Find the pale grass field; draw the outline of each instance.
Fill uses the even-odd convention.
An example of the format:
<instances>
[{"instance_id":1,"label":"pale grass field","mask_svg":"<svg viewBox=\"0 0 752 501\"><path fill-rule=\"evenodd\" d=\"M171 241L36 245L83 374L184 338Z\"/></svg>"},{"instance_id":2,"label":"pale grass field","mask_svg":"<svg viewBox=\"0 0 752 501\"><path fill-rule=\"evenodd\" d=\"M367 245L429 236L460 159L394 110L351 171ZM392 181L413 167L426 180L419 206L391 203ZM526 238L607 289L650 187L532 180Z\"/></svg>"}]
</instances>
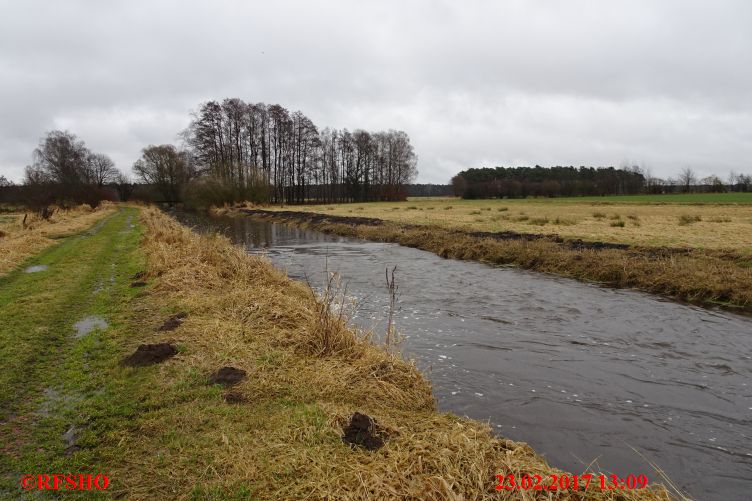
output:
<instances>
[{"instance_id":1,"label":"pale grass field","mask_svg":"<svg viewBox=\"0 0 752 501\"><path fill-rule=\"evenodd\" d=\"M92 210L87 204L68 210L56 210L52 217L46 221L31 213L27 216L26 228L23 224L24 213L12 213L0 214L0 275L8 272L15 268L28 258L36 254L53 243L58 239L82 231L116 210L114 204L104 203L97 210Z\"/></svg>"},{"instance_id":2,"label":"pale grass field","mask_svg":"<svg viewBox=\"0 0 752 501\"><path fill-rule=\"evenodd\" d=\"M576 201L569 199L483 200L462 200L454 198L419 198L401 202L386 202L272 207L271 210L288 210L307 211L344 216L372 217L402 223L439 226L443 228L493 232L510 231L529 233L559 234L563 237L651 246L686 247L712 249L728 249L752 255L752 204L690 204Z\"/></svg>"}]
</instances>

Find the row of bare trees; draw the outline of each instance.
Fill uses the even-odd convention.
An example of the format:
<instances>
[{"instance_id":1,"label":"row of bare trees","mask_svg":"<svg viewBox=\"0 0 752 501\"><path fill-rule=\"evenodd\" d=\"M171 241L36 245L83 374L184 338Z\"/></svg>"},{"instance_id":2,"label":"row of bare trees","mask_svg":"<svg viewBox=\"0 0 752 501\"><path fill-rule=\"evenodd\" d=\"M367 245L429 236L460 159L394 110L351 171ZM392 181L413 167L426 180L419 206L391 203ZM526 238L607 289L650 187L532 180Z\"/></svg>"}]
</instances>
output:
<instances>
[{"instance_id":1,"label":"row of bare trees","mask_svg":"<svg viewBox=\"0 0 752 501\"><path fill-rule=\"evenodd\" d=\"M654 177L651 175L649 170L645 170L645 176L646 182L645 191L648 193L668 193L679 192L683 193L702 192L723 192L730 191L745 192L752 191L752 175L737 173L733 171L729 174L726 182L717 175L712 175L702 178L699 177L693 169L687 167L681 170L677 176L665 179Z\"/></svg>"},{"instance_id":2,"label":"row of bare trees","mask_svg":"<svg viewBox=\"0 0 752 501\"><path fill-rule=\"evenodd\" d=\"M301 111L291 112L278 104L248 103L236 98L205 102L194 115L191 124L183 134L197 172L205 184L222 185L230 201L249 200L294 203L319 202L339 202L400 199L405 197L404 186L417 176L416 156L407 133L393 130L377 132L339 130L326 128L321 130Z\"/></svg>"},{"instance_id":3,"label":"row of bare trees","mask_svg":"<svg viewBox=\"0 0 752 501\"><path fill-rule=\"evenodd\" d=\"M17 193L27 205L43 214L48 214L47 208L52 204L66 206L86 203L95 208L102 200L118 198L112 185L127 184L127 179L115 167L114 163L107 155L90 151L82 140L68 131L55 130L48 133L41 140L38 147L33 151L33 163L26 167L22 190Z\"/></svg>"}]
</instances>

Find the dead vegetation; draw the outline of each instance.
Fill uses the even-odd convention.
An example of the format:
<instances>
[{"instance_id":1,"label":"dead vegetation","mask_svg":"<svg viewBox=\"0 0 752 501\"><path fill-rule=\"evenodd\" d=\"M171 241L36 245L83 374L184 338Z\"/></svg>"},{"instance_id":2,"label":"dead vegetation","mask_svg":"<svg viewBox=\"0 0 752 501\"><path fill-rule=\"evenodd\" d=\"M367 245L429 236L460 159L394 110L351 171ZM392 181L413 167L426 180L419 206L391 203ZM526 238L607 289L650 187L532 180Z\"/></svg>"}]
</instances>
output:
<instances>
[{"instance_id":1,"label":"dead vegetation","mask_svg":"<svg viewBox=\"0 0 752 501\"><path fill-rule=\"evenodd\" d=\"M0 221L0 274L6 273L19 266L22 262L54 243L57 239L80 232L91 226L97 221L115 211L115 205L104 203L94 210L87 205L82 205L69 210L56 208L50 209L52 213L47 219L35 213L18 213L4 216Z\"/></svg>"},{"instance_id":2,"label":"dead vegetation","mask_svg":"<svg viewBox=\"0 0 752 501\"><path fill-rule=\"evenodd\" d=\"M616 287L634 288L684 301L708 305L718 305L746 312L752 311L752 269L749 265L749 255L723 250L632 246L605 242L586 242L579 240L567 240L554 235L530 234L508 232L490 233L480 232L472 233L430 226L404 225L383 221L373 224L368 218L360 218L350 224L340 218L331 223L323 219L300 220L289 213L265 212L254 211L256 215L262 214L274 220L310 227L319 231L379 241L388 241L433 252L443 257L486 262L503 265L511 265ZM623 229L626 224L620 217L611 219L610 224Z\"/></svg>"},{"instance_id":3,"label":"dead vegetation","mask_svg":"<svg viewBox=\"0 0 752 501\"><path fill-rule=\"evenodd\" d=\"M177 356L149 370L156 371L145 399L147 411L134 426L139 432L112 438L125 454L117 459L111 477L120 479L113 494L135 499L171 498L352 499L582 499L605 500L670 499L668 493L658 485L642 491L602 492L598 489L577 492L495 491L495 474L560 474L526 445L492 436L488 425L436 412L430 386L414 365L347 328L346 321L330 307L336 294L312 295L308 286L290 280L261 257L249 256L222 236L200 237L154 209L143 210L144 244L152 292L137 300L135 325L149 324L169 311L188 311L191 319L171 334L180 350ZM244 377L226 394L219 385L206 386L206 377L219 367L243 367ZM149 342L161 334L146 329L135 342Z\"/></svg>"},{"instance_id":4,"label":"dead vegetation","mask_svg":"<svg viewBox=\"0 0 752 501\"><path fill-rule=\"evenodd\" d=\"M471 232L529 231L531 220L548 220L550 224L540 226L539 232L545 234L557 234L564 238L621 243L640 246L697 248L734 251L752 256L752 204L710 204L696 205L665 203L636 203L610 202L606 196L603 202L572 199L547 199L473 200L446 199L446 206L435 200L412 199L406 202L384 204L379 202L329 205L326 211L323 206L312 205L298 206L296 210L333 216L346 216L353 209L360 217L375 218L401 225L416 225L437 227L447 230ZM700 222L693 219L690 224L678 224L683 214L702 216ZM488 217L477 218L490 212L509 214L508 220ZM626 227L609 225L613 219L625 219ZM434 212L420 209L434 205L444 210ZM279 206L264 207L271 211L281 210ZM408 206L415 206L419 210L401 210ZM565 224L553 223L557 219L566 220Z\"/></svg>"}]
</instances>

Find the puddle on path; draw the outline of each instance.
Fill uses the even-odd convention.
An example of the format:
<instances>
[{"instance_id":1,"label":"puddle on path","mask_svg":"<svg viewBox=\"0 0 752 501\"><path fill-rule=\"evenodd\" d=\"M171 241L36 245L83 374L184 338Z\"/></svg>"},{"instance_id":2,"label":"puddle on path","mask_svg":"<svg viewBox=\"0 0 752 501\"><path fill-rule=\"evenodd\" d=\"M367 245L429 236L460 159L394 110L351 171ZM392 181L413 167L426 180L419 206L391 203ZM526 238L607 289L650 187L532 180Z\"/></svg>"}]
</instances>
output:
<instances>
[{"instance_id":1,"label":"puddle on path","mask_svg":"<svg viewBox=\"0 0 752 501\"><path fill-rule=\"evenodd\" d=\"M66 447L64 451L65 455L69 456L82 448L76 444L80 434L80 430L72 423L62 437L66 443Z\"/></svg>"},{"instance_id":2,"label":"puddle on path","mask_svg":"<svg viewBox=\"0 0 752 501\"><path fill-rule=\"evenodd\" d=\"M45 271L48 269L48 265L34 265L36 266L31 266L26 268L25 271L27 273L34 273L38 272Z\"/></svg>"},{"instance_id":3,"label":"puddle on path","mask_svg":"<svg viewBox=\"0 0 752 501\"><path fill-rule=\"evenodd\" d=\"M97 316L89 316L75 323L73 327L77 331L75 335L76 338L80 338L92 331L98 329L105 330L108 326L107 322L101 317Z\"/></svg>"}]
</instances>

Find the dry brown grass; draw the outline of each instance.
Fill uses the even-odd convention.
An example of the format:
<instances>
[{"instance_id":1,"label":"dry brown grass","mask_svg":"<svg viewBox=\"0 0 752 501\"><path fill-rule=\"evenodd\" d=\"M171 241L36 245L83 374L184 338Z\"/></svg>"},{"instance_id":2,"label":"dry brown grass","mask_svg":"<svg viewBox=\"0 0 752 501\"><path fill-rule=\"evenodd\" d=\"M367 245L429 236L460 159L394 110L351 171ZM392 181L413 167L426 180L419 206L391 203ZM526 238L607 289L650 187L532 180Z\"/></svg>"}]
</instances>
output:
<instances>
[{"instance_id":1,"label":"dry brown grass","mask_svg":"<svg viewBox=\"0 0 752 501\"><path fill-rule=\"evenodd\" d=\"M500 239L432 226L407 226L391 223L376 225L321 221L307 222L295 216L276 215L269 211L268 216L275 220L313 228L319 231L379 241L393 242L433 252L443 257L511 265L616 287L634 288L698 304L717 305L743 312L752 312L752 259L746 254L722 250L676 249L641 247L626 249L600 248L581 248L543 238L529 241L524 239ZM614 229L625 231L632 227L619 218L622 224Z\"/></svg>"},{"instance_id":2,"label":"dry brown grass","mask_svg":"<svg viewBox=\"0 0 752 501\"><path fill-rule=\"evenodd\" d=\"M144 399L148 412L141 416L130 434L111 438L125 454L112 460L117 466L110 476L122 480L117 491L130 499L185 498L216 499L582 499L605 500L670 499L666 491L657 486L649 490L613 493L591 488L586 492L496 492L495 473L560 474L524 444L493 437L487 425L436 411L429 384L414 366L335 321L323 324L321 305L305 285L290 280L263 258L249 256L222 237L200 237L154 209L143 210L148 275L153 283L149 293L139 300L133 323L140 328L132 343L170 340L180 346L180 354L150 371L150 387ZM386 445L377 451L353 450L341 441L343 425L355 410L373 416L389 435ZM245 403L225 404L221 389L207 385L207 375L225 364L246 370L249 377L235 388ZM167 336L153 330L171 311L188 311L186 322Z\"/></svg>"},{"instance_id":3,"label":"dry brown grass","mask_svg":"<svg viewBox=\"0 0 752 501\"><path fill-rule=\"evenodd\" d=\"M24 261L54 243L57 239L77 233L89 227L102 218L114 212L115 206L109 203L105 203L94 211L87 204L69 210L57 209L49 220L45 220L32 213L26 214L22 213L4 214L0 220L0 274L4 274L20 265Z\"/></svg>"},{"instance_id":4,"label":"dry brown grass","mask_svg":"<svg viewBox=\"0 0 752 501\"><path fill-rule=\"evenodd\" d=\"M414 199L406 202L346 204L276 207L264 207L269 210L300 210L332 215L348 216L352 210L362 217L372 217L403 224L416 224L456 230L494 232L502 231L537 232L587 240L625 243L644 246L661 246L732 250L752 256L752 204L709 204L699 205L677 204L600 203L589 201L576 202L571 199L489 200L445 200L446 206L435 200ZM640 224L628 224L624 227L610 225L613 215L630 216ZM506 209L504 218L476 217L485 211ZM545 221L549 223L541 227L531 226L529 221ZM425 209L434 205L445 209L439 212ZM693 224L682 223L682 216L691 218ZM418 210L402 210L413 206Z\"/></svg>"}]
</instances>

